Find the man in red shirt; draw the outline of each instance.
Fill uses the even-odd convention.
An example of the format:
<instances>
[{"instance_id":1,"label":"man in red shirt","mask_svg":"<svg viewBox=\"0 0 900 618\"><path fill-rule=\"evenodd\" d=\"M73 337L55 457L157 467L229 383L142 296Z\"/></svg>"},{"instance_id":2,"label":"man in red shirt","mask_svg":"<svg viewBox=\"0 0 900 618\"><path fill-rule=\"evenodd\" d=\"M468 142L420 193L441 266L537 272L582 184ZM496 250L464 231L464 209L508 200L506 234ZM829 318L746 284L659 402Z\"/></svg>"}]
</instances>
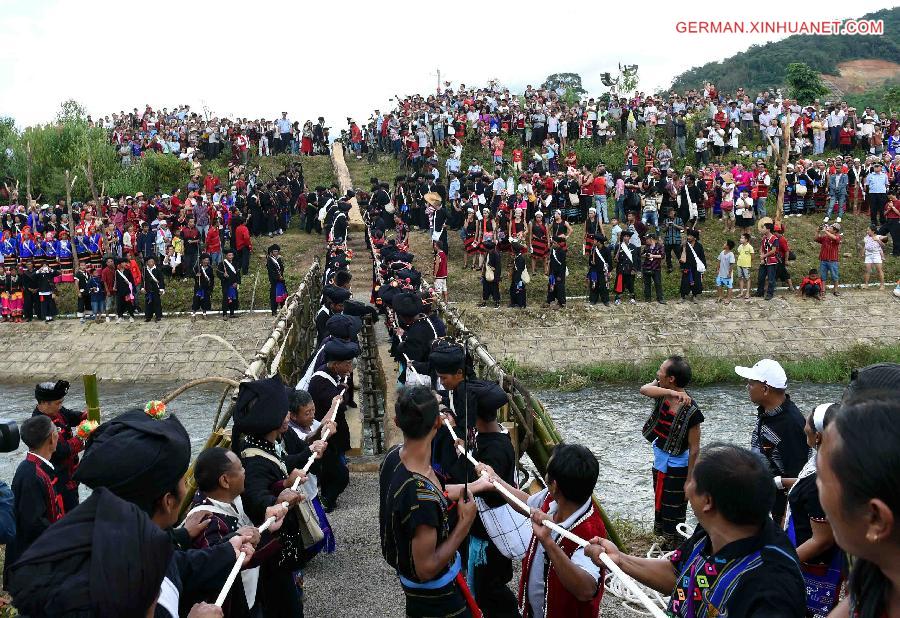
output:
<instances>
[{"instance_id":1,"label":"man in red shirt","mask_svg":"<svg viewBox=\"0 0 900 618\"><path fill-rule=\"evenodd\" d=\"M446 254L443 250L438 242L433 242L434 258L433 276L434 278L434 289L436 293L440 293L445 303L448 302L448 290L447 286L448 268L448 259Z\"/></svg>"},{"instance_id":2,"label":"man in red shirt","mask_svg":"<svg viewBox=\"0 0 900 618\"><path fill-rule=\"evenodd\" d=\"M116 296L115 289L115 282L116 272L114 259L110 257L105 260L105 266L101 273L101 279L103 283L106 295L106 322L110 321L110 316Z\"/></svg>"},{"instance_id":3,"label":"man in red shirt","mask_svg":"<svg viewBox=\"0 0 900 618\"><path fill-rule=\"evenodd\" d=\"M592 183L594 206L598 214L601 218L602 223L609 224L609 215L607 207L607 187L606 168L602 164L598 166L596 174Z\"/></svg>"},{"instance_id":4,"label":"man in red shirt","mask_svg":"<svg viewBox=\"0 0 900 618\"><path fill-rule=\"evenodd\" d=\"M216 187L220 185L220 180L217 176L213 175L212 171L208 171L208 172L203 182L205 191L209 194L215 193Z\"/></svg>"},{"instance_id":5,"label":"man in red shirt","mask_svg":"<svg viewBox=\"0 0 900 618\"><path fill-rule=\"evenodd\" d=\"M522 172L523 152L520 148L515 148L512 152L512 157L513 167L515 171L520 173Z\"/></svg>"},{"instance_id":6,"label":"man in red shirt","mask_svg":"<svg viewBox=\"0 0 900 618\"><path fill-rule=\"evenodd\" d=\"M758 297L764 297L764 289L768 283L765 295L765 300L771 300L774 296L776 273L776 269L778 262L778 251L779 247L778 238L773 232L774 227L772 223L766 223L764 227L760 250L760 265L758 275L758 285L756 295Z\"/></svg>"},{"instance_id":7,"label":"man in red shirt","mask_svg":"<svg viewBox=\"0 0 900 618\"><path fill-rule=\"evenodd\" d=\"M237 220L237 224L235 228L235 247L237 254L237 265L241 270L243 275L247 275L249 268L250 254L252 250L252 243L249 231L242 217Z\"/></svg>"},{"instance_id":8,"label":"man in red shirt","mask_svg":"<svg viewBox=\"0 0 900 618\"><path fill-rule=\"evenodd\" d=\"M889 197L885 205L885 230L891 235L892 251L893 256L900 256L900 199L895 195Z\"/></svg>"},{"instance_id":9,"label":"man in red shirt","mask_svg":"<svg viewBox=\"0 0 900 618\"><path fill-rule=\"evenodd\" d=\"M833 294L838 297L840 244L842 240L840 224L836 223L831 225L824 225L814 240L820 244L820 264L819 273L822 281L823 293L827 282L829 273L833 281Z\"/></svg>"}]
</instances>

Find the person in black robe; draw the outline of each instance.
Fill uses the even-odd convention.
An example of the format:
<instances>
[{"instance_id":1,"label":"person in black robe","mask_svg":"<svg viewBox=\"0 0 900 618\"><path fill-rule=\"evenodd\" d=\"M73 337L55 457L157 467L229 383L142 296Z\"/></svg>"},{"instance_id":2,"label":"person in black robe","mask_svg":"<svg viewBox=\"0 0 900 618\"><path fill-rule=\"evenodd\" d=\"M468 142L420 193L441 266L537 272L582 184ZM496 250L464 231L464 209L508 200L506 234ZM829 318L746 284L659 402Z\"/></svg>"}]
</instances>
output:
<instances>
[{"instance_id":1,"label":"person in black robe","mask_svg":"<svg viewBox=\"0 0 900 618\"><path fill-rule=\"evenodd\" d=\"M510 276L510 286L509 291L510 297L509 306L514 307L525 308L527 303L526 290L526 285L522 278L523 274L527 268L525 256L525 247L517 237L509 239L514 256Z\"/></svg>"},{"instance_id":2,"label":"person in black robe","mask_svg":"<svg viewBox=\"0 0 900 618\"><path fill-rule=\"evenodd\" d=\"M84 503L46 530L11 568L7 587L20 614L36 618L61 615L77 617L118 618L125 616L145 616L154 605L173 553L173 547L168 536L137 506L119 498L107 489L97 489Z\"/></svg>"},{"instance_id":3,"label":"person in black robe","mask_svg":"<svg viewBox=\"0 0 900 618\"><path fill-rule=\"evenodd\" d=\"M79 463L79 455L84 447L84 442L75 435L75 428L87 417L86 413L78 412L62 406L70 385L65 379L54 382L44 382L35 386L36 405L31 416L46 415L58 429L58 441L50 460L57 478L56 491L62 498L65 512L69 512L76 507L79 501L78 484L73 477Z\"/></svg>"},{"instance_id":4,"label":"person in black robe","mask_svg":"<svg viewBox=\"0 0 900 618\"><path fill-rule=\"evenodd\" d=\"M466 379L465 355L461 345L446 344L435 348L430 359L431 366L446 389L443 394L444 403L453 407L449 411L458 427L468 424L475 430L468 432L469 447L474 453L475 459L486 466L497 476L510 484L515 484L516 456L508 433L497 421L497 410L508 403L508 396L496 382ZM468 550L470 569L475 568L468 575L473 584L472 592L479 607L486 616L516 618L518 614L516 595L507 587L513 576L512 561L501 553L492 542L479 516L471 528ZM472 483L479 477L467 459L459 457L457 450L456 456L464 472L463 482ZM502 507L506 502L497 492L486 492L481 496L487 508Z\"/></svg>"},{"instance_id":5,"label":"person in black robe","mask_svg":"<svg viewBox=\"0 0 900 618\"><path fill-rule=\"evenodd\" d=\"M346 241L349 227L348 218L348 214L351 208L351 204L343 200L337 203L337 208L330 222L328 238L329 242Z\"/></svg>"},{"instance_id":6,"label":"person in black robe","mask_svg":"<svg viewBox=\"0 0 900 618\"><path fill-rule=\"evenodd\" d=\"M116 296L116 305L117 321L121 322L125 313L128 313L130 322L134 321L135 308L134 304L136 289L132 274L128 266L129 261L124 258L119 258L115 260L116 267L114 283L114 288Z\"/></svg>"},{"instance_id":7,"label":"person in black robe","mask_svg":"<svg viewBox=\"0 0 900 618\"><path fill-rule=\"evenodd\" d=\"M477 305L480 307L485 307L489 298L493 300L495 309L500 307L500 296L499 285L500 285L502 262L494 241L490 239L485 239L482 244L486 252L484 262L482 266L482 301Z\"/></svg>"},{"instance_id":8,"label":"person in black robe","mask_svg":"<svg viewBox=\"0 0 900 618\"><path fill-rule=\"evenodd\" d=\"M191 312L191 317L195 317L197 312L200 311L205 319L207 312L211 310L211 300L215 282L215 272L210 263L210 255L205 253L201 255L198 265L194 271L194 288Z\"/></svg>"},{"instance_id":9,"label":"person in black robe","mask_svg":"<svg viewBox=\"0 0 900 618\"><path fill-rule=\"evenodd\" d=\"M225 252L224 260L217 267L217 272L222 284L222 313L223 319L227 320L229 312L233 319L235 310L239 305L238 289L241 282L241 275L239 267L234 262L234 251L230 249Z\"/></svg>"},{"instance_id":10,"label":"person in black robe","mask_svg":"<svg viewBox=\"0 0 900 618\"><path fill-rule=\"evenodd\" d=\"M346 468L346 452L351 449L349 426L346 419L347 380L353 369L353 361L360 353L359 344L352 342L333 339L325 345L324 352L326 365L315 372L310 380L308 391L315 405L315 420L323 421L329 412L336 397L341 396L341 401L334 418L337 429L335 436L329 439L329 448L333 448L337 455L337 463L342 469ZM347 485L340 483L328 484L324 478L321 493L321 500L326 512L330 512L336 507L337 499ZM344 476L343 470L339 470L334 477Z\"/></svg>"},{"instance_id":11,"label":"person in black robe","mask_svg":"<svg viewBox=\"0 0 900 618\"><path fill-rule=\"evenodd\" d=\"M164 413L161 417L155 417L141 409L133 409L101 424L92 434L86 446L85 453L75 479L94 490L105 488L142 509L159 528L168 533L170 542L176 550L166 570L165 581L161 587L155 615L159 618L184 615L197 600L216 595L221 589L240 552L247 551L246 561L252 557L254 544L260 539L258 535L238 534L229 543L203 550L179 550L181 533L198 534L199 530L172 529L179 520L180 508L187 492L184 476L190 463L190 439L182 424L173 414Z\"/></svg>"},{"instance_id":12,"label":"person in black robe","mask_svg":"<svg viewBox=\"0 0 900 618\"><path fill-rule=\"evenodd\" d=\"M386 455L379 471L379 488L380 492L379 521L382 553L388 565L397 572L405 597L405 617L448 616L467 617L472 615L465 597L465 579L459 576L462 560L459 551L476 516L474 500L469 495L461 496L455 507L457 521L451 531L449 511L451 504L443 483L430 464L433 440L442 423L437 403L429 387L419 386L400 391L395 412L395 419L404 436L404 442Z\"/></svg>"},{"instance_id":13,"label":"person in black robe","mask_svg":"<svg viewBox=\"0 0 900 618\"><path fill-rule=\"evenodd\" d=\"M285 387L278 377L265 379L241 383L235 405L232 449L240 458L245 470L245 488L241 497L245 511L254 525L260 526L266 518L266 510L275 505L287 502L289 507L293 507L305 497L293 486L307 481L301 469L310 456L308 449L297 455L283 455L277 446L289 423L289 405ZM260 568L259 592L262 596L266 617L290 616L303 618L303 606L293 573L301 569L306 561L305 547L300 530L301 523L296 509L291 508L285 517L279 534L281 546L278 556L263 563Z\"/></svg>"},{"instance_id":14,"label":"person in black robe","mask_svg":"<svg viewBox=\"0 0 900 618\"><path fill-rule=\"evenodd\" d=\"M54 297L55 290L54 279L59 276L60 271L46 264L34 272L34 278L38 292L37 291L36 299L38 310L38 318L48 322L52 321L58 312L56 303Z\"/></svg>"},{"instance_id":15,"label":"person in black robe","mask_svg":"<svg viewBox=\"0 0 900 618\"><path fill-rule=\"evenodd\" d=\"M161 299L165 292L165 278L161 268L156 265L156 259L152 256L147 256L145 263L142 281L143 286L142 290L145 294L145 322L150 322L153 318L157 323L162 319L162 304Z\"/></svg>"},{"instance_id":16,"label":"person in black robe","mask_svg":"<svg viewBox=\"0 0 900 618\"><path fill-rule=\"evenodd\" d=\"M695 229L688 229L686 236L686 243L683 247L680 261L682 273L680 292L682 302L687 301L689 294L691 302L696 302L696 298L701 295L703 290L702 281L702 275L697 264L702 264L705 272L706 258L704 249L699 241L700 231Z\"/></svg>"},{"instance_id":17,"label":"person in black robe","mask_svg":"<svg viewBox=\"0 0 900 618\"><path fill-rule=\"evenodd\" d=\"M402 335L395 335L392 353L401 365L399 379L401 383L406 384L407 363L425 363L430 355L432 342L439 337L434 325L424 312L424 307L420 297L412 292L402 292L393 297L393 308L403 330Z\"/></svg>"},{"instance_id":18,"label":"person in black robe","mask_svg":"<svg viewBox=\"0 0 900 618\"><path fill-rule=\"evenodd\" d=\"M567 252L566 247L566 240L564 236L557 236L553 238L552 245L548 259L549 268L548 279L548 289L545 307L549 307L555 300L561 309L566 304L565 286L567 274L566 257Z\"/></svg>"},{"instance_id":19,"label":"person in black robe","mask_svg":"<svg viewBox=\"0 0 900 618\"><path fill-rule=\"evenodd\" d=\"M57 479L55 471L49 460L56 448L58 437L58 432L50 419L44 415L32 416L21 424L20 431L21 439L29 449L25 457L17 467L12 483L12 490L15 497L14 509L16 536L6 548L5 563L7 570L49 526L62 518L65 513L62 498L56 491Z\"/></svg>"},{"instance_id":20,"label":"person in black robe","mask_svg":"<svg viewBox=\"0 0 900 618\"><path fill-rule=\"evenodd\" d=\"M89 285L90 275L85 269L86 263L79 261L79 267L74 273L75 284L78 292L76 310L76 317L81 318L83 322L87 313L91 312L91 307Z\"/></svg>"},{"instance_id":21,"label":"person in black robe","mask_svg":"<svg viewBox=\"0 0 900 618\"><path fill-rule=\"evenodd\" d=\"M599 233L594 235L594 244L588 257L588 269L589 303L594 304L601 300L605 306L609 306L609 295L608 282L613 261L605 235Z\"/></svg>"},{"instance_id":22,"label":"person in black robe","mask_svg":"<svg viewBox=\"0 0 900 618\"><path fill-rule=\"evenodd\" d=\"M335 315L343 313L344 309L344 303L350 298L351 294L349 290L328 284L323 290L323 303L315 317L315 323L317 331L317 340L316 345L320 346L327 333L326 325L329 319Z\"/></svg>"},{"instance_id":23,"label":"person in black robe","mask_svg":"<svg viewBox=\"0 0 900 618\"><path fill-rule=\"evenodd\" d=\"M23 297L23 317L25 322L31 322L37 310L36 303L38 303L38 283L33 260L29 259L25 262L24 269L21 274L20 279L22 285Z\"/></svg>"},{"instance_id":24,"label":"person in black robe","mask_svg":"<svg viewBox=\"0 0 900 618\"><path fill-rule=\"evenodd\" d=\"M268 277L270 285L270 308L272 316L276 315L279 308L283 307L287 296L287 290L285 280L285 267L283 259L280 256L280 248L276 243L268 247L266 263Z\"/></svg>"}]
</instances>

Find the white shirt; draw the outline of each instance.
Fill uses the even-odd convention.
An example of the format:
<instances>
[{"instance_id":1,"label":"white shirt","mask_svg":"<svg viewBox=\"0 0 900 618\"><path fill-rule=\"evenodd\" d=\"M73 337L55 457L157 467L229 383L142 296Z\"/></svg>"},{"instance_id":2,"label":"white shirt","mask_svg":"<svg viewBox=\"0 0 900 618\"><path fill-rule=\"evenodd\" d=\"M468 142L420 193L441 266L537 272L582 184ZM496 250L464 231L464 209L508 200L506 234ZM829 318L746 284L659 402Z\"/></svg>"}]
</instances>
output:
<instances>
[{"instance_id":1,"label":"white shirt","mask_svg":"<svg viewBox=\"0 0 900 618\"><path fill-rule=\"evenodd\" d=\"M55 468L51 462L43 457L32 451L29 451L33 456L37 458L42 462L49 466L51 470L55 470Z\"/></svg>"},{"instance_id":2,"label":"white shirt","mask_svg":"<svg viewBox=\"0 0 900 618\"><path fill-rule=\"evenodd\" d=\"M544 572L543 565L546 558L543 545L537 543L528 582L528 600L534 616L542 618L545 616L544 600L545 596ZM571 557L572 562L591 576L596 583L599 579L600 569L585 554L583 548L578 548ZM565 529L569 529L592 507L592 501L590 497L581 507L560 525ZM530 497L526 503L531 507L540 508L546 498L548 489L544 490ZM558 507L556 502L552 501L549 506L548 512L551 516L556 513ZM559 539L559 534L551 531L551 538L555 541Z\"/></svg>"},{"instance_id":3,"label":"white shirt","mask_svg":"<svg viewBox=\"0 0 900 618\"><path fill-rule=\"evenodd\" d=\"M310 500L318 496L317 476L309 472L307 480L301 487L301 491ZM306 441L307 436L316 432L321 424L321 422L314 419L310 426L309 431L305 431L295 423L291 422L289 426L300 439Z\"/></svg>"}]
</instances>

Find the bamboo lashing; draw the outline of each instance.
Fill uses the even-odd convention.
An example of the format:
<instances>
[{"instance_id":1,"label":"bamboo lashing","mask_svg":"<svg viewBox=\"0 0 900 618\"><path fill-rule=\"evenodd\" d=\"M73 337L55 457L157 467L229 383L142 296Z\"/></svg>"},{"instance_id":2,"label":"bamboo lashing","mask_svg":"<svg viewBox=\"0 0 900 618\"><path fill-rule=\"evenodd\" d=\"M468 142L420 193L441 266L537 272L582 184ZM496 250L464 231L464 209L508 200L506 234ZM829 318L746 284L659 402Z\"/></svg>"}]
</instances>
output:
<instances>
[{"instance_id":1,"label":"bamboo lashing","mask_svg":"<svg viewBox=\"0 0 900 618\"><path fill-rule=\"evenodd\" d=\"M226 581L215 602L216 606L221 607L225 600L240 570L246 556L246 552L241 552L238 557ZM264 521L258 528L260 534L267 530L277 519L274 515ZM307 474L312 464L319 456L318 454L313 452L302 469L303 476ZM334 422L340 404L333 404L329 412L329 421ZM298 476L291 487L291 491L297 491L300 484L300 477ZM322 433L322 440L325 441L330 437L330 430L326 428ZM290 506L288 502L282 502L280 505L286 509ZM342 388L346 390L346 385Z\"/></svg>"},{"instance_id":2,"label":"bamboo lashing","mask_svg":"<svg viewBox=\"0 0 900 618\"><path fill-rule=\"evenodd\" d=\"M636 597L639 602L656 618L666 618L665 614L656 603L648 597L632 578L610 559L606 552L598 554L600 559L603 563ZM544 519L541 523L555 532L584 548L588 547L590 543L548 519ZM508 490L501 484L495 481L490 481L494 488L508 500L524 512L530 512L531 508ZM467 458L475 467L480 463L463 447L457 443L457 450ZM450 432L453 441L458 443L459 439L448 419L444 417L443 422ZM482 477L489 477L488 473L482 469Z\"/></svg>"}]
</instances>

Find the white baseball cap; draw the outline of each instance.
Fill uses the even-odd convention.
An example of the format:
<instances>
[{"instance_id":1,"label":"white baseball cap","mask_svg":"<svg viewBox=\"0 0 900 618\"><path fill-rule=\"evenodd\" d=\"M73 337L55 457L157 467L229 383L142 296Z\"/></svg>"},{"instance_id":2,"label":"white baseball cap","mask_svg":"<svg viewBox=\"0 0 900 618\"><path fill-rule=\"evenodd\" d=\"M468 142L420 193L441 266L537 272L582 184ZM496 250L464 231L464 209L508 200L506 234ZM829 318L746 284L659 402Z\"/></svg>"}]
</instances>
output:
<instances>
[{"instance_id":1,"label":"white baseball cap","mask_svg":"<svg viewBox=\"0 0 900 618\"><path fill-rule=\"evenodd\" d=\"M787 376L782 366L777 361L770 359L762 359L751 367L736 366L735 371L738 375L744 378L761 382L773 388L780 389L786 388L787 384Z\"/></svg>"}]
</instances>

